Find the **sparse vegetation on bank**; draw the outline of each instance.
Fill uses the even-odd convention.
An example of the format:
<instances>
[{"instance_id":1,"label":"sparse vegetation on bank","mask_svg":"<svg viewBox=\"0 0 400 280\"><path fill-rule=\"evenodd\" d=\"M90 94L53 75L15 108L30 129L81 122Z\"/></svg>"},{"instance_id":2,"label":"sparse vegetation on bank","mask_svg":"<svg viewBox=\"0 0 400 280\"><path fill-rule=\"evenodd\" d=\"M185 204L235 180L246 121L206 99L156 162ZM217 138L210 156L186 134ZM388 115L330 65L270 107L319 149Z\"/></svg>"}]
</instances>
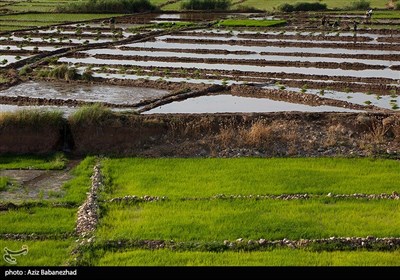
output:
<instances>
[{"instance_id":1,"label":"sparse vegetation on bank","mask_svg":"<svg viewBox=\"0 0 400 280\"><path fill-rule=\"evenodd\" d=\"M45 125L54 126L60 126L64 121L62 112L57 110L51 110L29 109L23 109L18 111L12 112L0 112L0 128L5 127L15 126L19 127L23 126L28 127L36 127Z\"/></svg>"}]
</instances>

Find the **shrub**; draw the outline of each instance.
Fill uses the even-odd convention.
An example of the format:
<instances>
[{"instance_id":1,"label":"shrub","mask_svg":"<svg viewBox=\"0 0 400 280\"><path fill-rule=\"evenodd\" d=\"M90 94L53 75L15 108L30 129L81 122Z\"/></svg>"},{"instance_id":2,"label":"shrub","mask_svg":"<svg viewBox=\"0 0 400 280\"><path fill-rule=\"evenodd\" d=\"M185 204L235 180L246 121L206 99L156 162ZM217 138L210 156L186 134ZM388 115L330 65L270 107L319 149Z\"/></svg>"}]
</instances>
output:
<instances>
[{"instance_id":1,"label":"shrub","mask_svg":"<svg viewBox=\"0 0 400 280\"><path fill-rule=\"evenodd\" d=\"M230 0L188 0L181 3L181 9L184 10L228 10L231 6L232 4Z\"/></svg>"},{"instance_id":2,"label":"shrub","mask_svg":"<svg viewBox=\"0 0 400 280\"><path fill-rule=\"evenodd\" d=\"M308 2L301 2L299 3L291 4L285 3L279 6L278 9L283 12L306 11L320 11L327 10L327 6L325 3L315 2L312 3Z\"/></svg>"},{"instance_id":3,"label":"shrub","mask_svg":"<svg viewBox=\"0 0 400 280\"><path fill-rule=\"evenodd\" d=\"M88 13L136 13L141 12L152 11L156 9L156 6L152 5L149 0L89 0L87 1L80 1L75 2L62 6L57 6L57 12L65 12Z\"/></svg>"},{"instance_id":4,"label":"shrub","mask_svg":"<svg viewBox=\"0 0 400 280\"><path fill-rule=\"evenodd\" d=\"M348 10L365 10L370 9L370 2L365 0L359 0L349 3L351 4L344 9Z\"/></svg>"}]
</instances>

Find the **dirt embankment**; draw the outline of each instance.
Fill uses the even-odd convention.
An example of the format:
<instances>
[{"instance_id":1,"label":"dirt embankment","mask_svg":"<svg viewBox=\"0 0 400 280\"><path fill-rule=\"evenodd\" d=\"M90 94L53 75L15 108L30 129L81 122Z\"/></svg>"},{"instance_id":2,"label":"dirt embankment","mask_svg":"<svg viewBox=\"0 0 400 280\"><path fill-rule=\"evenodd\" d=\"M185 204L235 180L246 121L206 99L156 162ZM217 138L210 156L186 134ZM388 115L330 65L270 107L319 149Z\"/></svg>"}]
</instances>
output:
<instances>
[{"instance_id":1,"label":"dirt embankment","mask_svg":"<svg viewBox=\"0 0 400 280\"><path fill-rule=\"evenodd\" d=\"M45 154L60 150L63 146L63 132L62 134L63 127L60 125L49 125L45 123L41 123L34 126L14 125L6 126L0 125L0 154L12 153L13 154Z\"/></svg>"},{"instance_id":2,"label":"dirt embankment","mask_svg":"<svg viewBox=\"0 0 400 280\"><path fill-rule=\"evenodd\" d=\"M71 131L75 144L74 153L81 154L94 153L123 155L188 157L197 156L222 156L226 157L245 156L321 156L379 155L386 154L396 155L400 150L400 115L390 114L365 113L361 114L351 113L270 113L268 114L189 114L117 116L104 123L95 125L71 125Z\"/></svg>"},{"instance_id":3,"label":"dirt embankment","mask_svg":"<svg viewBox=\"0 0 400 280\"><path fill-rule=\"evenodd\" d=\"M257 39L268 39L291 40L302 40L325 41L335 41L358 42L366 42L374 40L370 37L353 35L355 36L337 36L311 35L313 34L306 35L302 35L296 34L292 35L286 34L276 34L254 33L241 33L236 35L236 37L240 38ZM178 32L173 35L193 37L222 37L227 38L235 36L234 34L226 33L199 32Z\"/></svg>"},{"instance_id":4,"label":"dirt embankment","mask_svg":"<svg viewBox=\"0 0 400 280\"><path fill-rule=\"evenodd\" d=\"M0 153L44 153L63 149L65 139L70 139L68 145L74 155L100 154L130 156L158 157L162 156L181 157L196 157L200 156L225 157L250 156L385 156L399 157L400 152L400 115L396 113L314 113L284 112L280 113L207 114L172 114L160 115L114 114L106 119L98 122L84 122L74 123L70 121L68 131L57 126L49 127L44 124L36 127L0 127ZM70 135L64 136L65 130Z\"/></svg>"},{"instance_id":5,"label":"dirt embankment","mask_svg":"<svg viewBox=\"0 0 400 280\"><path fill-rule=\"evenodd\" d=\"M344 62L340 63L332 62L319 62L297 61L269 61L262 59L230 59L208 58L198 58L194 57L190 58L186 57L161 57L129 55L96 54L97 55L92 56L98 59L108 59L126 61L126 60L141 61L152 61L173 62L196 63L219 64L251 65L260 66L281 66L290 67L323 68L336 69L338 68L346 70L383 69L387 67L383 65L376 65L360 63L352 63Z\"/></svg>"},{"instance_id":6,"label":"dirt embankment","mask_svg":"<svg viewBox=\"0 0 400 280\"><path fill-rule=\"evenodd\" d=\"M292 42L284 41L248 40L227 40L201 39L174 38L173 38L167 38L163 41L170 43L179 43L202 44L221 44L221 43L230 45L251 46L270 46L293 47L320 48L334 48L357 49L382 50L400 50L400 45L394 44L377 44L359 43L356 41L352 43L344 43L340 44L333 42L320 43L320 42L315 43L311 42Z\"/></svg>"},{"instance_id":7,"label":"dirt embankment","mask_svg":"<svg viewBox=\"0 0 400 280\"><path fill-rule=\"evenodd\" d=\"M370 60L385 60L396 61L400 60L400 54L380 54L382 55L374 54L347 54L339 53L341 54L329 53L317 53L295 52L292 53L288 52L260 52L260 55L279 56L287 56L310 57L319 57L342 58L348 58ZM227 54L244 55L255 54L258 52L252 51L247 51L243 50L239 51L234 51L214 49L215 50L201 49L196 49L162 48L149 48L139 47L123 46L117 48L124 50L154 52L169 52L188 53L211 54L218 54L229 55ZM81 53L81 57L85 57L85 55Z\"/></svg>"}]
</instances>

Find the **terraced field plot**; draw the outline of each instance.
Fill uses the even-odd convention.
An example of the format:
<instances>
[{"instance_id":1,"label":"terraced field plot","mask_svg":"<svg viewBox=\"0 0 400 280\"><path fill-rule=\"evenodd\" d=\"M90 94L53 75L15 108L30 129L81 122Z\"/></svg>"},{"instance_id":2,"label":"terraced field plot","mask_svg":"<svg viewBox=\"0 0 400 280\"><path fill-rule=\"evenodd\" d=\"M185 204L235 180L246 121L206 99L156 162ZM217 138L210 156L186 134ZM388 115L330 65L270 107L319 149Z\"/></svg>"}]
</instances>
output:
<instances>
[{"instance_id":1,"label":"terraced field plot","mask_svg":"<svg viewBox=\"0 0 400 280\"><path fill-rule=\"evenodd\" d=\"M81 71L89 67L93 73L93 77L103 80L137 81L141 79L171 83L204 84L213 85L217 84L225 86L249 84L255 85L247 94L253 97L271 96L267 90L273 90L276 97L281 92L290 92L291 97L300 95L309 96L321 105L336 100L336 106L350 108L356 110L389 110L398 108L399 51L396 39L399 35L394 31L388 35L380 30L360 29L355 33L350 30L338 29L316 25L313 30L308 29L294 31L292 26L257 28L223 27L218 24L212 28L204 29L200 28L174 32L166 35L159 35L144 41L125 44L117 44L111 48L95 48L73 53L68 56L60 57L58 63L72 64ZM280 98L280 101L294 101L289 98ZM289 110L303 110L300 106ZM247 111L247 106L243 106L243 111ZM220 110L232 111L228 108ZM345 16L342 22L346 22ZM179 109L175 112L183 112Z\"/></svg>"},{"instance_id":2,"label":"terraced field plot","mask_svg":"<svg viewBox=\"0 0 400 280\"><path fill-rule=\"evenodd\" d=\"M16 249L25 245L29 250L27 254L18 257L18 265L29 266L33 265L166 266L322 266L328 265L373 266L397 266L399 241L398 220L399 198L396 187L392 183L398 180L398 162L390 160L358 159L255 159L154 159L134 158L104 159L89 157L82 161L76 168L66 195L55 200L35 200L11 204L3 198L0 219L5 226L1 231L0 245ZM85 202L82 196L83 187L93 184ZM67 198L78 191L82 194L72 200Z\"/></svg>"}]
</instances>

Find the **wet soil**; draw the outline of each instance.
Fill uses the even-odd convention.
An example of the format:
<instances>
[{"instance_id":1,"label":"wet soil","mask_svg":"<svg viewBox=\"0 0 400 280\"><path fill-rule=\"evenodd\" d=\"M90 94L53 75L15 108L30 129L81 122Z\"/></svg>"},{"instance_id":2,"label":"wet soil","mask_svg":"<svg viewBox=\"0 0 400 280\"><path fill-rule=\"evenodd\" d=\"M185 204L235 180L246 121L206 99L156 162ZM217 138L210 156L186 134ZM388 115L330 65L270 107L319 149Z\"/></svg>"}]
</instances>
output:
<instances>
[{"instance_id":1,"label":"wet soil","mask_svg":"<svg viewBox=\"0 0 400 280\"><path fill-rule=\"evenodd\" d=\"M66 168L63 170L0 170L0 176L5 176L10 178L15 181L15 184L7 190L0 193L0 202L10 202L16 204L27 201L34 200L49 200L59 198L64 194L62 188L64 183L73 178L70 170L78 164L79 164L80 160L75 159L69 161Z\"/></svg>"},{"instance_id":2,"label":"wet soil","mask_svg":"<svg viewBox=\"0 0 400 280\"><path fill-rule=\"evenodd\" d=\"M180 43L203 44L225 44L232 45L255 46L270 46L293 47L320 48L340 48L344 47L340 44L334 43L315 43L309 42L305 43L299 42L277 41L267 41L259 40L255 41L251 40L226 40L200 39L195 39L173 38L165 38L164 41L172 43ZM374 44L360 43L354 42L356 43L346 44L344 48L351 49L359 49L382 50L389 50L400 51L400 45L384 44Z\"/></svg>"},{"instance_id":3,"label":"wet soil","mask_svg":"<svg viewBox=\"0 0 400 280\"><path fill-rule=\"evenodd\" d=\"M182 57L158 57L148 56L120 55L100 54L92 56L98 59L109 59L118 60L153 61L161 61L174 62L195 63L222 64L246 65L267 66L283 66L287 67L326 68L335 69L339 68L342 69L347 70L384 69L386 68L386 66L380 65L375 65L360 63L352 63L318 62L296 61L267 61L263 59L228 59L206 58L200 58L192 57L194 58Z\"/></svg>"}]
</instances>

